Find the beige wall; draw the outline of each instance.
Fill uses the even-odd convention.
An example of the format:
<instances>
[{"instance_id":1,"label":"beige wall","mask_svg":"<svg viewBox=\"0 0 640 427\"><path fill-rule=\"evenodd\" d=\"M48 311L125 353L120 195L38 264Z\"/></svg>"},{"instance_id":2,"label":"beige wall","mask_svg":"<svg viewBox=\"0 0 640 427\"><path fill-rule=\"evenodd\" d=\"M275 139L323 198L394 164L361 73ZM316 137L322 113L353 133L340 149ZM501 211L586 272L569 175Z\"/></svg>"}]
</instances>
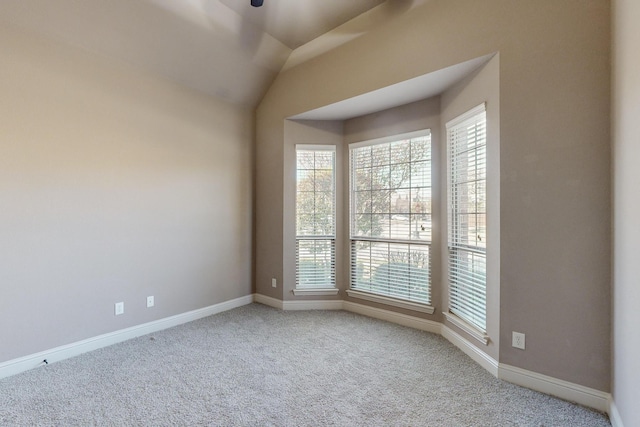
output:
<instances>
[{"instance_id":1,"label":"beige wall","mask_svg":"<svg viewBox=\"0 0 640 427\"><path fill-rule=\"evenodd\" d=\"M222 103L118 63L30 35L4 25L0 29L0 258L0 362L250 294L251 290L252 160L253 114ZM114 302L125 301L125 315L114 317ZM145 303L147 295L155 295L155 308L147 309Z\"/></svg>"},{"instance_id":2,"label":"beige wall","mask_svg":"<svg viewBox=\"0 0 640 427\"><path fill-rule=\"evenodd\" d=\"M283 213L284 187L283 179L284 173L284 143L274 144L257 143L265 140L282 142L284 138L284 117L278 117L278 112L263 109L261 114L256 115L256 145L255 193L256 203L255 226L255 276L254 280L256 292L271 297L283 299L283 227L284 217ZM270 285L273 277L279 285L275 288ZM261 135L257 134L259 128Z\"/></svg>"},{"instance_id":3,"label":"beige wall","mask_svg":"<svg viewBox=\"0 0 640 427\"><path fill-rule=\"evenodd\" d=\"M614 267L613 271L614 293L613 398L625 427L640 426L640 337L639 329L640 325L640 265L638 261L640 234L640 172L637 165L640 154L640 58L637 53L640 42L640 4L635 0L614 0L613 73L613 132L614 196Z\"/></svg>"},{"instance_id":4,"label":"beige wall","mask_svg":"<svg viewBox=\"0 0 640 427\"><path fill-rule=\"evenodd\" d=\"M532 2L505 0L433 0L353 41L279 75L257 110L257 220L256 287L259 293L283 297L269 290L271 274L282 274L283 258L284 122L286 118L494 52L500 53L500 320L499 361L604 391L610 387L610 250L609 53L610 7L608 0L543 0ZM527 351L511 349L511 330L527 333Z\"/></svg>"}]
</instances>

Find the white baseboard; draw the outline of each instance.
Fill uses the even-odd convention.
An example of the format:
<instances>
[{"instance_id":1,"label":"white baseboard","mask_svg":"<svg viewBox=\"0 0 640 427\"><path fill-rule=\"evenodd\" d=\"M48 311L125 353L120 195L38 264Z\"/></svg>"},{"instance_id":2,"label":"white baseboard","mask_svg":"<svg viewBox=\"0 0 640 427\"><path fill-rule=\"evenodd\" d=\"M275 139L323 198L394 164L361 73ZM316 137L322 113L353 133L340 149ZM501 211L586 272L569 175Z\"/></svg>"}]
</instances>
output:
<instances>
[{"instance_id":1,"label":"white baseboard","mask_svg":"<svg viewBox=\"0 0 640 427\"><path fill-rule=\"evenodd\" d=\"M13 375L41 366L45 359L50 363L56 362L131 339L206 317L249 304L253 302L253 295L248 295L236 299L154 321L94 337L80 341L0 363L0 379Z\"/></svg>"},{"instance_id":2,"label":"white baseboard","mask_svg":"<svg viewBox=\"0 0 640 427\"><path fill-rule=\"evenodd\" d=\"M609 410L607 411L609 415L610 421L612 425L612 427L624 427L620 414L618 411L617 407L612 397L609 400Z\"/></svg>"},{"instance_id":3,"label":"white baseboard","mask_svg":"<svg viewBox=\"0 0 640 427\"><path fill-rule=\"evenodd\" d=\"M278 309L282 310L283 308L283 301L275 298L270 297L260 294L254 294L253 296L253 300L254 302L269 306Z\"/></svg>"},{"instance_id":4,"label":"white baseboard","mask_svg":"<svg viewBox=\"0 0 640 427\"><path fill-rule=\"evenodd\" d=\"M254 302L259 303L283 310L344 310L383 320L413 328L434 333L440 334L440 323L400 313L341 300L312 300L290 301L284 301L260 294L254 294Z\"/></svg>"},{"instance_id":5,"label":"white baseboard","mask_svg":"<svg viewBox=\"0 0 640 427\"><path fill-rule=\"evenodd\" d=\"M623 427L614 405L609 404L611 394L508 365L499 363L465 338L447 326L437 322L387 310L347 301L333 300L299 301L283 301L261 295L255 294L255 301L280 309L291 310L327 309L334 310L342 309L348 311L429 332L440 334L491 374L506 381L537 391L554 396L611 414L612 424L617 416L617 426L614 422L614 427Z\"/></svg>"},{"instance_id":6,"label":"white baseboard","mask_svg":"<svg viewBox=\"0 0 640 427\"><path fill-rule=\"evenodd\" d=\"M343 300L301 300L299 301L283 301L283 309L295 311L296 310L343 310Z\"/></svg>"},{"instance_id":7,"label":"white baseboard","mask_svg":"<svg viewBox=\"0 0 640 427\"><path fill-rule=\"evenodd\" d=\"M144 335L162 330L249 304L253 302L261 303L278 309L293 310L309 310L313 309L344 310L429 332L440 334L460 349L485 369L497 377L509 382L584 405L609 414L613 427L623 427L619 413L609 393L604 392L505 364L499 364L460 335L441 323L404 314L342 300L294 301L283 301L259 294L254 294L151 322L91 338L8 361L0 363L0 378L11 376L42 365L44 359L52 363Z\"/></svg>"},{"instance_id":8,"label":"white baseboard","mask_svg":"<svg viewBox=\"0 0 640 427\"><path fill-rule=\"evenodd\" d=\"M494 376L498 377L499 370L498 369L499 365L497 361L479 349L462 336L445 325L442 325L441 330L441 335L458 348L482 367Z\"/></svg>"},{"instance_id":9,"label":"white baseboard","mask_svg":"<svg viewBox=\"0 0 640 427\"><path fill-rule=\"evenodd\" d=\"M343 308L344 310L371 317L429 332L439 334L441 333L441 324L433 321L386 310L346 301L343 301Z\"/></svg>"},{"instance_id":10,"label":"white baseboard","mask_svg":"<svg viewBox=\"0 0 640 427\"><path fill-rule=\"evenodd\" d=\"M554 396L592 408L602 412L609 412L609 406L610 394L594 389L541 374L512 366L506 364L500 363L498 369L498 378L537 391Z\"/></svg>"}]
</instances>

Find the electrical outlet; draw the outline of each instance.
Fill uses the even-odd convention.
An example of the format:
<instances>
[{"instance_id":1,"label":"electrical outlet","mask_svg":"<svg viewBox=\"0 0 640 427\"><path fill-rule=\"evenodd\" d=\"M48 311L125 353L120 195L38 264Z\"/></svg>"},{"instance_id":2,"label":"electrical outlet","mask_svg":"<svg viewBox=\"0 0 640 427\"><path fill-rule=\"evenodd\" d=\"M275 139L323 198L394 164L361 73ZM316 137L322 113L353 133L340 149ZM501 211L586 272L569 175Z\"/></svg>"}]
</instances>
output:
<instances>
[{"instance_id":1,"label":"electrical outlet","mask_svg":"<svg viewBox=\"0 0 640 427\"><path fill-rule=\"evenodd\" d=\"M147 299L147 308L153 307L154 305L154 296L148 296Z\"/></svg>"},{"instance_id":2,"label":"electrical outlet","mask_svg":"<svg viewBox=\"0 0 640 427\"><path fill-rule=\"evenodd\" d=\"M124 302L117 302L119 303L115 303L115 315L122 315L124 312Z\"/></svg>"},{"instance_id":3,"label":"electrical outlet","mask_svg":"<svg viewBox=\"0 0 640 427\"><path fill-rule=\"evenodd\" d=\"M271 283L273 288L276 288L277 287L277 283L276 278L272 278L272 282Z\"/></svg>"},{"instance_id":4,"label":"electrical outlet","mask_svg":"<svg viewBox=\"0 0 640 427\"><path fill-rule=\"evenodd\" d=\"M523 333L516 332L512 332L512 346L519 349L525 350L525 334Z\"/></svg>"}]
</instances>

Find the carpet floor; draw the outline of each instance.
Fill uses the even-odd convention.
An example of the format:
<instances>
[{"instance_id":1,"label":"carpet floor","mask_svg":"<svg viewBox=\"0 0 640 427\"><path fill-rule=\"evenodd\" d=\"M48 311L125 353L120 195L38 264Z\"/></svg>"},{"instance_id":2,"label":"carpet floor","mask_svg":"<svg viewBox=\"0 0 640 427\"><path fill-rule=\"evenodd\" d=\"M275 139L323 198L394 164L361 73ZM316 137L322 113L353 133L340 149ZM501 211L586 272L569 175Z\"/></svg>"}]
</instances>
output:
<instances>
[{"instance_id":1,"label":"carpet floor","mask_svg":"<svg viewBox=\"0 0 640 427\"><path fill-rule=\"evenodd\" d=\"M563 426L611 426L606 415L496 379L440 336L341 311L284 312L256 303L170 329L131 340L0 380L0 426Z\"/></svg>"}]
</instances>

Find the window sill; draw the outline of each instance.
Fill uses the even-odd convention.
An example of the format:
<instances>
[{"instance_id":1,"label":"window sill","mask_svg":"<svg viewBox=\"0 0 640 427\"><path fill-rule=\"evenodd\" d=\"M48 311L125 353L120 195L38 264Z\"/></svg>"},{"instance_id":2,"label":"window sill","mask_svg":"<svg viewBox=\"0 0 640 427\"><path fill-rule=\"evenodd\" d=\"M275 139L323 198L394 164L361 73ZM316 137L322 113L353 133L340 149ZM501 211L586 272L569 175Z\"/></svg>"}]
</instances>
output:
<instances>
[{"instance_id":1,"label":"window sill","mask_svg":"<svg viewBox=\"0 0 640 427\"><path fill-rule=\"evenodd\" d=\"M333 296L338 294L339 289L335 288L305 288L301 289L294 289L293 292L295 296Z\"/></svg>"},{"instance_id":2,"label":"window sill","mask_svg":"<svg viewBox=\"0 0 640 427\"><path fill-rule=\"evenodd\" d=\"M457 327L461 329L483 344L488 346L489 340L489 336L484 332L466 322L455 315L451 313L444 312L443 314L447 320Z\"/></svg>"},{"instance_id":3,"label":"window sill","mask_svg":"<svg viewBox=\"0 0 640 427\"><path fill-rule=\"evenodd\" d=\"M383 296L381 296L361 291L348 289L347 292L348 296L378 303L420 312L431 314L435 313L435 308L424 304L416 303Z\"/></svg>"}]
</instances>

